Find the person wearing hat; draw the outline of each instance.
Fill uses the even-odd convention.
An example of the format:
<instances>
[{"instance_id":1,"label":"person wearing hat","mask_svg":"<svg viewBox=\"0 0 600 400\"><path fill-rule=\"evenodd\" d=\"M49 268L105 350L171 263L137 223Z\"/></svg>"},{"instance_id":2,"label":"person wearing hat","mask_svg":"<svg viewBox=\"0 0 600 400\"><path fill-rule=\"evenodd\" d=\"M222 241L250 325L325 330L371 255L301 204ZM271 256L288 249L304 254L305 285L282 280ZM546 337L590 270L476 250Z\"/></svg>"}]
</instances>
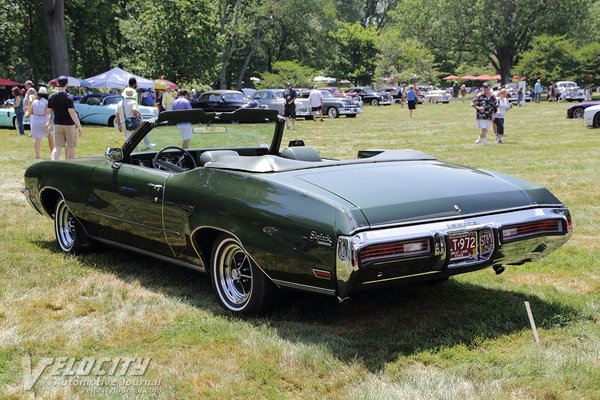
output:
<instances>
[{"instance_id":1,"label":"person wearing hat","mask_svg":"<svg viewBox=\"0 0 600 400\"><path fill-rule=\"evenodd\" d=\"M491 92L488 83L483 83L483 92L477 95L477 96L470 105L476 110L476 123L477 129L481 131L479 136L475 142L475 144L480 144L487 145L487 137L486 139L487 132L491 127L492 121L497 110L497 101L495 97Z\"/></svg>"},{"instance_id":2,"label":"person wearing hat","mask_svg":"<svg viewBox=\"0 0 600 400\"><path fill-rule=\"evenodd\" d=\"M38 90L34 100L31 101L29 111L29 115L31 131L31 137L35 138L34 148L36 159L40 159L40 149L42 138L47 137L50 150L51 153L54 150L53 129L46 128L46 121L48 97L48 92L46 88L42 86Z\"/></svg>"},{"instance_id":3,"label":"person wearing hat","mask_svg":"<svg viewBox=\"0 0 600 400\"><path fill-rule=\"evenodd\" d=\"M295 130L296 113L295 100L297 96L296 91L292 87L292 83L288 82L286 85L286 89L284 92L284 117L286 120L286 129L289 129L289 120L292 119L292 129Z\"/></svg>"},{"instance_id":4,"label":"person wearing hat","mask_svg":"<svg viewBox=\"0 0 600 400\"><path fill-rule=\"evenodd\" d=\"M165 89L164 94L163 92L161 103L163 108L167 111L171 111L172 109L172 105L175 99L172 88L168 86Z\"/></svg>"},{"instance_id":5,"label":"person wearing hat","mask_svg":"<svg viewBox=\"0 0 600 400\"><path fill-rule=\"evenodd\" d=\"M66 90L68 80L66 76L61 76L57 79L58 83L57 90L49 96L46 113L47 116L46 129L51 125L50 115L54 112L54 124L55 146L52 152L52 160L59 160L62 148L65 147L65 156L67 160L75 158L75 149L78 144L78 136L82 136L82 128L77 114L74 109L73 100L67 95Z\"/></svg>"},{"instance_id":6,"label":"person wearing hat","mask_svg":"<svg viewBox=\"0 0 600 400\"><path fill-rule=\"evenodd\" d=\"M115 117L115 123L119 131L125 133L125 140L127 141L133 132L135 130L127 130L125 122L126 119L134 116L142 123L142 117L138 110L138 106L136 98L136 93L135 88L129 87L123 91L123 99L117 105Z\"/></svg>"}]
</instances>

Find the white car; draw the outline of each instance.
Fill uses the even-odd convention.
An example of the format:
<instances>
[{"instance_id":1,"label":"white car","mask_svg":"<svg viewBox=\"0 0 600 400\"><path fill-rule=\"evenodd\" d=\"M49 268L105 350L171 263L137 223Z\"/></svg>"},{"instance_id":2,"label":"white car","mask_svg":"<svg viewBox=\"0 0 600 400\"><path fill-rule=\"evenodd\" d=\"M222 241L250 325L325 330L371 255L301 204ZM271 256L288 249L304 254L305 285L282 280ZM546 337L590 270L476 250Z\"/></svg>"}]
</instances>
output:
<instances>
[{"instance_id":1,"label":"white car","mask_svg":"<svg viewBox=\"0 0 600 400\"><path fill-rule=\"evenodd\" d=\"M578 86L575 82L571 81L560 81L556 82L555 86L559 94L563 92L563 90L571 89L575 89L579 87Z\"/></svg>"},{"instance_id":2,"label":"white car","mask_svg":"<svg viewBox=\"0 0 600 400\"><path fill-rule=\"evenodd\" d=\"M434 90L429 90L424 96L425 101L426 101L432 104L441 103L449 103L451 99L451 97L449 93L448 94L446 90L440 89L432 89Z\"/></svg>"},{"instance_id":3,"label":"white car","mask_svg":"<svg viewBox=\"0 0 600 400\"><path fill-rule=\"evenodd\" d=\"M600 105L595 105L597 106L592 106L585 109L583 117L585 122L586 126L590 127L599 128L600 126Z\"/></svg>"}]
</instances>

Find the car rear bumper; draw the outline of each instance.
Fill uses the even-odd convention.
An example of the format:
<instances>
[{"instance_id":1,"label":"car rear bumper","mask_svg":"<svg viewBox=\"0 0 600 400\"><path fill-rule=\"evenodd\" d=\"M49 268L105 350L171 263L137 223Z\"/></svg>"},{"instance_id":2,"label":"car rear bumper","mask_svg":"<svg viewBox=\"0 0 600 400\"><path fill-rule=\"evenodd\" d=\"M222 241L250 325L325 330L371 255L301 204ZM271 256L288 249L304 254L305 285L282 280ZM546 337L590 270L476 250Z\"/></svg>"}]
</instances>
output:
<instances>
[{"instance_id":1,"label":"car rear bumper","mask_svg":"<svg viewBox=\"0 0 600 400\"><path fill-rule=\"evenodd\" d=\"M485 268L490 266L517 265L538 259L557 249L568 240L572 233L571 217L567 207L542 207L455 220L366 231L350 236L339 236L337 243L336 271L337 287L337 295L342 299L353 291L373 287L400 283L405 280L433 280ZM408 244L417 241L427 242L427 250L407 256L395 254L366 262L362 258L366 253L364 249L403 243ZM450 252L450 239L471 234L477 238L476 253L452 259ZM512 237L508 237L516 227L544 226L546 222L555 225L560 231L547 231ZM484 236L489 241L483 246Z\"/></svg>"},{"instance_id":2,"label":"car rear bumper","mask_svg":"<svg viewBox=\"0 0 600 400\"><path fill-rule=\"evenodd\" d=\"M338 110L340 115L357 114L363 113L363 111L361 108L355 107L345 107L343 108L339 108Z\"/></svg>"}]
</instances>

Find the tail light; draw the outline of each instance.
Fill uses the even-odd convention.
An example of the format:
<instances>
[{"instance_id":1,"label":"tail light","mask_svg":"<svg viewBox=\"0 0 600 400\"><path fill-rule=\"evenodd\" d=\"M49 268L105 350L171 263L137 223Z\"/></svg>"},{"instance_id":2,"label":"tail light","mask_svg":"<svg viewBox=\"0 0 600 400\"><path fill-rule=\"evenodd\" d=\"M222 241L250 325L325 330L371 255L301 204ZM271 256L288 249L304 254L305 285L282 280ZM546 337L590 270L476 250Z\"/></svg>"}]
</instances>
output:
<instances>
[{"instance_id":1,"label":"tail light","mask_svg":"<svg viewBox=\"0 0 600 400\"><path fill-rule=\"evenodd\" d=\"M431 254L431 248L429 239L419 239L410 241L390 243L379 244L368 246L360 250L359 259L362 265L379 261L387 261L396 259L413 257Z\"/></svg>"},{"instance_id":2,"label":"tail light","mask_svg":"<svg viewBox=\"0 0 600 400\"><path fill-rule=\"evenodd\" d=\"M547 220L508 226L502 228L502 234L503 242L506 242L539 236L557 234L564 234L562 220L555 219L553 220Z\"/></svg>"}]
</instances>

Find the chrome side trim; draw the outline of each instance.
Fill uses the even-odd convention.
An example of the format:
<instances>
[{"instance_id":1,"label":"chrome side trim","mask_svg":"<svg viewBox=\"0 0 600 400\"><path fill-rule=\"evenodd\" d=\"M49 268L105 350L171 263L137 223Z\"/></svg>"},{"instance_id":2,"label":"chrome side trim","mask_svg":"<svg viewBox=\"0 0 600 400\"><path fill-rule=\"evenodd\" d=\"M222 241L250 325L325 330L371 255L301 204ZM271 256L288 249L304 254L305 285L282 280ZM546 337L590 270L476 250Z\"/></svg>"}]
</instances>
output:
<instances>
[{"instance_id":1,"label":"chrome side trim","mask_svg":"<svg viewBox=\"0 0 600 400\"><path fill-rule=\"evenodd\" d=\"M286 281L274 279L271 279L276 286L281 287L286 287L306 291L322 294L333 296L335 296L336 291L333 289L322 288L313 286L307 285Z\"/></svg>"},{"instance_id":2,"label":"chrome side trim","mask_svg":"<svg viewBox=\"0 0 600 400\"><path fill-rule=\"evenodd\" d=\"M395 277L376 280L370 281L361 282L361 285L377 284L380 283L398 280L404 279L421 276L432 275L439 275L441 271L429 271L427 272L414 274Z\"/></svg>"},{"instance_id":3,"label":"chrome side trim","mask_svg":"<svg viewBox=\"0 0 600 400\"><path fill-rule=\"evenodd\" d=\"M106 239L93 236L89 236L93 239L111 246L121 248L145 255L178 265L206 273L206 269L202 266L189 263L176 259L158 254L131 246L116 242Z\"/></svg>"}]
</instances>

